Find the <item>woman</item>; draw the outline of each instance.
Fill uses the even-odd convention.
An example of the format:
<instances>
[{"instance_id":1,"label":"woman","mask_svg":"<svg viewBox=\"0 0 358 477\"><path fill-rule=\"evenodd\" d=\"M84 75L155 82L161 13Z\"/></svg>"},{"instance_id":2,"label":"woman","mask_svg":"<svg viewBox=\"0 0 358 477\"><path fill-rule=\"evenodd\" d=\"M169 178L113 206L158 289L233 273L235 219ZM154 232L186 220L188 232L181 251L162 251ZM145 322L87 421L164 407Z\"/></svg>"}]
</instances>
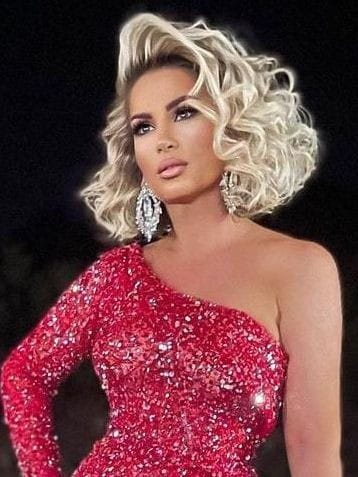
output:
<instances>
[{"instance_id":1,"label":"woman","mask_svg":"<svg viewBox=\"0 0 358 477\"><path fill-rule=\"evenodd\" d=\"M339 274L333 256L319 244L274 231L255 223L254 218L271 212L301 189L317 166L318 150L317 134L293 87L294 75L290 69L279 67L275 58L251 54L226 30L210 29L201 18L193 24L172 22L159 15L144 13L134 15L121 28L116 94L103 135L108 147L108 161L80 193L98 221L120 244L107 250L70 285L27 337L12 351L2 367L1 382L5 416L23 476L61 476L59 449L49 406L60 384L84 358L90 358L110 404L107 431L72 475L77 476L255 476L255 452L276 427L281 411L289 464L292 477L342 477L340 453L340 370L342 327ZM147 244L139 243L138 231ZM289 82L279 81L282 73Z\"/></svg>"}]
</instances>

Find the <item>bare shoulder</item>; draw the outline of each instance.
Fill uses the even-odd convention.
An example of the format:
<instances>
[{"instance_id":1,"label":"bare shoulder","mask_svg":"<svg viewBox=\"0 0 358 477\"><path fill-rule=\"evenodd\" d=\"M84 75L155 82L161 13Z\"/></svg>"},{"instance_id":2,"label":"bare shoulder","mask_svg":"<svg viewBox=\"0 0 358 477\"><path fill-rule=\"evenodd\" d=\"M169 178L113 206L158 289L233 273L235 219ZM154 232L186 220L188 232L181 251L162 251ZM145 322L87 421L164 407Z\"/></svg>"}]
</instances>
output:
<instances>
[{"instance_id":1,"label":"bare shoulder","mask_svg":"<svg viewBox=\"0 0 358 477\"><path fill-rule=\"evenodd\" d=\"M302 278L303 274L330 272L331 273L338 273L338 267L336 259L330 251L321 244L313 241L295 237L285 233L259 226L259 245L258 250L262 251L262 259L266 261L272 272L272 276L276 278L278 284L287 282L288 279L297 277Z\"/></svg>"},{"instance_id":2,"label":"bare shoulder","mask_svg":"<svg viewBox=\"0 0 358 477\"><path fill-rule=\"evenodd\" d=\"M322 348L327 345L327 341L334 340L338 348L342 331L342 305L340 271L336 260L330 251L322 245L313 241L286 236L281 237L277 236L271 240L269 258L272 267L279 313L279 323L281 336L286 349L297 356L304 349L308 334L315 340L316 346L322 339Z\"/></svg>"},{"instance_id":3,"label":"bare shoulder","mask_svg":"<svg viewBox=\"0 0 358 477\"><path fill-rule=\"evenodd\" d=\"M278 283L287 283L287 281L293 281L311 277L312 278L316 277L322 279L327 278L333 274L338 274L338 266L335 258L329 250L321 244L310 240L288 237L284 237L272 242L272 258L276 264Z\"/></svg>"},{"instance_id":4,"label":"bare shoulder","mask_svg":"<svg viewBox=\"0 0 358 477\"><path fill-rule=\"evenodd\" d=\"M296 301L292 297L306 297L306 303L311 295L311 299L323 297L319 300L332 298L338 300L337 296L340 292L340 273L338 264L333 254L323 245L314 241L299 238L260 226L258 244L256 248L262 262L275 291L279 309L280 303L285 303L290 296L292 304Z\"/></svg>"}]
</instances>

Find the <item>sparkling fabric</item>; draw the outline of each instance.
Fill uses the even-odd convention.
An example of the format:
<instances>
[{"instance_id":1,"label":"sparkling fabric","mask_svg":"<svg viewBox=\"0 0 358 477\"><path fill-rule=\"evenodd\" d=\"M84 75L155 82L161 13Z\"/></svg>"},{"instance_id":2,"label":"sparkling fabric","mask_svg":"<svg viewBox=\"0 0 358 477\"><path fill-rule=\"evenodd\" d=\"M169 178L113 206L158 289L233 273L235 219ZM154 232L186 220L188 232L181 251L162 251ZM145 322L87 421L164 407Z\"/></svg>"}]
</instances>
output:
<instances>
[{"instance_id":1,"label":"sparkling fabric","mask_svg":"<svg viewBox=\"0 0 358 477\"><path fill-rule=\"evenodd\" d=\"M26 477L57 477L63 475L60 468L60 451L53 421L51 402L60 384L83 359L90 358L109 403L109 414L106 432L94 445L72 475L76 477L137 476L256 477L254 460L257 449L275 429L282 406L289 357L283 346L256 320L246 312L227 307L175 290L156 275L144 258L142 245L136 241L127 245L117 246L105 251L73 281L41 319L38 324L8 356L1 368L1 390L5 419L22 474Z\"/></svg>"}]
</instances>

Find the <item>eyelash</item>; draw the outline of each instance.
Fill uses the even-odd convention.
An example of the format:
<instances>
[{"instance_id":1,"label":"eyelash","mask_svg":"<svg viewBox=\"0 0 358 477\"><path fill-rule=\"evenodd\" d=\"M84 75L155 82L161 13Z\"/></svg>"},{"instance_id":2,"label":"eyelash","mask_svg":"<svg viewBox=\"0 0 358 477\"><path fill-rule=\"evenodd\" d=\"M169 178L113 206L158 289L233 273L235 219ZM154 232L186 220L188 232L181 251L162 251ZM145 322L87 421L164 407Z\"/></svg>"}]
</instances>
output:
<instances>
[{"instance_id":1,"label":"eyelash","mask_svg":"<svg viewBox=\"0 0 358 477\"><path fill-rule=\"evenodd\" d=\"M188 117L183 119L188 119L193 116L197 113L197 110L189 106L183 106L178 108L177 108L175 112L175 116L178 114L180 114L188 112L193 113ZM150 124L144 121L141 121L136 124L132 129L133 135L142 136L146 134L138 134L138 132L142 126L144 126Z\"/></svg>"}]
</instances>

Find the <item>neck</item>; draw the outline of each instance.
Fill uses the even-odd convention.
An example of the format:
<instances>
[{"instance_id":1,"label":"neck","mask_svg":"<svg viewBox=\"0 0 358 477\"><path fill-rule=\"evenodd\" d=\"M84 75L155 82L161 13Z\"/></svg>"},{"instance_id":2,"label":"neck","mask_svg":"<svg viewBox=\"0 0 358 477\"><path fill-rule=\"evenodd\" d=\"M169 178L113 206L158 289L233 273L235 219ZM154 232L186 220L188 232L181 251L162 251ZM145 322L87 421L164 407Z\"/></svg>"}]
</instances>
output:
<instances>
[{"instance_id":1,"label":"neck","mask_svg":"<svg viewBox=\"0 0 358 477\"><path fill-rule=\"evenodd\" d=\"M202 253L214 251L223 248L227 247L246 233L251 221L248 219L235 216L229 214L221 197L220 192L212 192L207 194L202 193L195 200L188 203L184 203L166 204L167 211L172 223L173 227L172 231L166 236L166 240L173 250L184 255L192 255L197 252Z\"/></svg>"}]
</instances>

